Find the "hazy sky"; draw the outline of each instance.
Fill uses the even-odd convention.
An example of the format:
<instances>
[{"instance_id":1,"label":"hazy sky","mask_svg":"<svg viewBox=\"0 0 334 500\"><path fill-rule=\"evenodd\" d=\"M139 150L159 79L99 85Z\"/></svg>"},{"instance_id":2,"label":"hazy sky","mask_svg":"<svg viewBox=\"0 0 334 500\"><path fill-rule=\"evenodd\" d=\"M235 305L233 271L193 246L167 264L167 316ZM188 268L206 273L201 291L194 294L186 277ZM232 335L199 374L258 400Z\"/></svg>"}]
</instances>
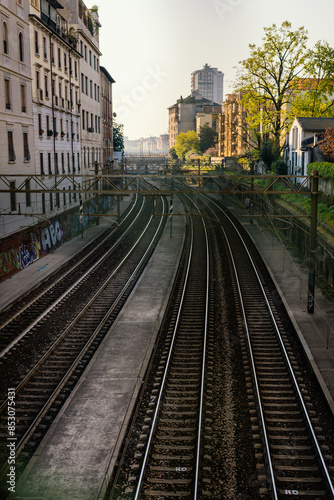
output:
<instances>
[{"instance_id":1,"label":"hazy sky","mask_svg":"<svg viewBox=\"0 0 334 500\"><path fill-rule=\"evenodd\" d=\"M181 95L185 97L191 93L191 72L203 67L206 62L224 73L224 95L232 91L234 78L239 61L248 57L249 53L248 43L262 44L263 28L275 23L279 25L285 20L291 21L293 30L303 26L308 30L310 48L318 40L326 40L334 47L334 0L283 0L279 1L261 0L105 0L94 0L90 3L86 0L87 8L98 5L101 24L100 37L101 62L116 81L113 87L114 110L117 114L116 121L124 124L124 133L131 139L160 135L168 132L168 107L174 104Z\"/></svg>"}]
</instances>

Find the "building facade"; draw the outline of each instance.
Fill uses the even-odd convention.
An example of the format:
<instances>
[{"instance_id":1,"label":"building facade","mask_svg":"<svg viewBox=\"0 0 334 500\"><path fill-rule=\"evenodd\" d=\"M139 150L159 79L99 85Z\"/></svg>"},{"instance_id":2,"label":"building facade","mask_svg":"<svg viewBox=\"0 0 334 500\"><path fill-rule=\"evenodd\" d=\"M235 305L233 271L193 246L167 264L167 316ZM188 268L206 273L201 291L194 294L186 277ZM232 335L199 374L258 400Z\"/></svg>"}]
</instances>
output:
<instances>
[{"instance_id":1,"label":"building facade","mask_svg":"<svg viewBox=\"0 0 334 500\"><path fill-rule=\"evenodd\" d=\"M78 50L81 56L79 72L80 90L80 99L79 104L81 115L81 158L82 172L84 176L90 174L101 173L103 168L102 147L101 108L101 94L100 59L101 53L99 47L99 30L101 27L97 11L88 9L82 0L62 0L64 7L64 16L68 21L70 27L77 36L77 44ZM87 187L89 181L83 180L84 186ZM85 200L92 198L86 194Z\"/></svg>"},{"instance_id":2,"label":"building facade","mask_svg":"<svg viewBox=\"0 0 334 500\"><path fill-rule=\"evenodd\" d=\"M1 143L0 168L0 174L15 174L18 178L10 177L9 182L13 190L23 182L19 175L30 175L35 173L34 137L33 114L31 95L32 90L31 67L31 60L29 46L29 4L20 0L1 1L0 19L1 19L0 31L2 39L0 55L0 94L1 98L0 115L0 139ZM29 193L31 182L26 180L26 192L22 194L12 193L2 193L0 197L0 237L13 233L32 223L34 219L31 215L36 206L36 195Z\"/></svg>"},{"instance_id":3,"label":"building facade","mask_svg":"<svg viewBox=\"0 0 334 500\"><path fill-rule=\"evenodd\" d=\"M204 98L199 93L195 92L186 98L180 97L176 103L168 108L169 116L169 148L174 147L176 136L182 132L185 133L190 130L196 131L196 117L201 114L210 115L215 119L218 118L221 111L221 106L217 103Z\"/></svg>"},{"instance_id":4,"label":"building facade","mask_svg":"<svg viewBox=\"0 0 334 500\"><path fill-rule=\"evenodd\" d=\"M249 136L246 125L246 113L241 103L241 98L240 94L228 94L222 106L222 111L219 118L218 137L218 155L222 157L235 157L245 152L249 147Z\"/></svg>"},{"instance_id":5,"label":"building facade","mask_svg":"<svg viewBox=\"0 0 334 500\"><path fill-rule=\"evenodd\" d=\"M108 72L105 67L101 66L100 71L101 81L100 85L101 91L101 107L102 113L101 117L102 123L102 158L104 169L110 169L113 162L113 116L112 93L112 86L115 81Z\"/></svg>"},{"instance_id":6,"label":"building facade","mask_svg":"<svg viewBox=\"0 0 334 500\"><path fill-rule=\"evenodd\" d=\"M215 102L222 105L223 99L223 86L224 74L216 68L212 68L206 63L203 68L199 70L194 71L191 75L191 93L197 92L207 99Z\"/></svg>"},{"instance_id":7,"label":"building facade","mask_svg":"<svg viewBox=\"0 0 334 500\"><path fill-rule=\"evenodd\" d=\"M323 161L323 157L318 144L322 139L325 132L326 128L334 128L334 118L319 118L297 117L294 120L287 135L284 151L284 157L288 166L288 175L306 175L307 171L307 165L312 162ZM296 182L303 182L303 179L297 177Z\"/></svg>"},{"instance_id":8,"label":"building facade","mask_svg":"<svg viewBox=\"0 0 334 500\"><path fill-rule=\"evenodd\" d=\"M46 186L51 187L55 182L55 176L65 174L81 174L81 141L79 95L79 68L81 56L77 50L77 37L64 18L60 13L63 8L61 4L54 0L43 0L39 3L31 4L30 19L30 39L32 63L32 75L33 79L32 94L36 167L37 173L41 175ZM62 182L63 194L49 192L38 195L39 216L53 217L79 203L79 197L73 188L72 194L72 182Z\"/></svg>"}]
</instances>

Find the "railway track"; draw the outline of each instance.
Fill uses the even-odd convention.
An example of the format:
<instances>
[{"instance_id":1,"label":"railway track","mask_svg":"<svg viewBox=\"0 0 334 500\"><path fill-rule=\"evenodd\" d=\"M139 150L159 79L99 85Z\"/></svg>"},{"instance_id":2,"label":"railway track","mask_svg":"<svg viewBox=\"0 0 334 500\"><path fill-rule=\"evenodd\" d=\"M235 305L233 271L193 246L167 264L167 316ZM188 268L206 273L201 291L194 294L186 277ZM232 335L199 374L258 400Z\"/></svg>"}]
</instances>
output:
<instances>
[{"instance_id":1,"label":"railway track","mask_svg":"<svg viewBox=\"0 0 334 500\"><path fill-rule=\"evenodd\" d=\"M133 425L133 434L128 437L128 446L125 453L132 455L131 477L123 478L124 470L118 472L109 498L163 498L167 497L182 498L197 494L198 477L200 473L199 459L202 440L202 420L204 408L204 389L205 365L210 315L209 306L210 284L210 259L208 241L203 219L199 217L196 226L192 223L187 239L187 249L183 256L183 262L172 301L173 305L165 322L166 327L163 344L156 354L157 359L154 375L150 377L146 398L149 398L141 434L138 430L138 423Z\"/></svg>"},{"instance_id":2,"label":"railway track","mask_svg":"<svg viewBox=\"0 0 334 500\"><path fill-rule=\"evenodd\" d=\"M317 409L313 404L307 390L307 377L304 367L298 363L295 350L284 327L268 288L261 277L256 264L249 251L242 235L230 217L225 213L225 237L228 242L229 252L239 292L241 312L245 335L245 347L247 347L247 358L253 389L258 433L256 443L259 472L266 478L265 486L259 491L275 499L301 495L305 498L334 498L333 474L334 470L334 458L329 449L323 429L317 423ZM222 213L220 207L215 203L215 213Z\"/></svg>"},{"instance_id":3,"label":"railway track","mask_svg":"<svg viewBox=\"0 0 334 500\"><path fill-rule=\"evenodd\" d=\"M334 459L333 418L320 394L319 386L310 372L303 350L265 268L249 239L217 202L211 199L198 198L199 215L193 217L194 237L193 256L183 260L168 311L142 392L109 489L108 499L221 498L232 500L237 498L264 499L284 499L294 495L308 499L333 498ZM210 249L203 250L204 231ZM187 293L193 278L195 291ZM185 278L188 267L191 280ZM210 269L211 277L203 276ZM195 211L192 204L187 213Z\"/></svg>"},{"instance_id":4,"label":"railway track","mask_svg":"<svg viewBox=\"0 0 334 500\"><path fill-rule=\"evenodd\" d=\"M34 323L38 323L42 311L50 310L55 306L56 302L69 293L71 288L78 285L86 276L93 272L96 266L100 264L102 260L107 258L126 235L138 218L144 207L144 200L137 197L135 201L123 215L117 228L102 235L67 264L54 275L50 277L46 283L42 283L36 290L31 291L24 297L14 304L4 313L0 317L0 358L2 358L10 349L15 340Z\"/></svg>"},{"instance_id":5,"label":"railway track","mask_svg":"<svg viewBox=\"0 0 334 500\"><path fill-rule=\"evenodd\" d=\"M28 333L24 331L3 355L1 369L12 366L14 357L18 355L23 356L28 351L28 358L23 375L19 373L20 377L6 382L6 387L14 389L15 397L16 425L15 429L16 455L20 457L17 466L18 476L21 471L60 408L111 325L140 275L161 235L164 225L165 217L155 218L150 215L151 205L142 208L140 216L135 218L135 227L122 242L121 249L117 245L117 251L107 252L103 259L91 266L91 279L95 286L87 290L88 278L80 279L79 287L71 285L71 289L65 300L58 298L54 307L49 307L48 316L41 316ZM0 439L1 445L2 485L8 465L6 443L8 436L7 408L9 399L3 399L0 409ZM71 306L75 310L69 321L57 323L53 326L58 334L53 336L45 326L48 322L46 318L61 318L68 315L68 310ZM162 206L165 201L159 200L160 212L166 211ZM87 295L87 301L81 303L82 295Z\"/></svg>"}]
</instances>

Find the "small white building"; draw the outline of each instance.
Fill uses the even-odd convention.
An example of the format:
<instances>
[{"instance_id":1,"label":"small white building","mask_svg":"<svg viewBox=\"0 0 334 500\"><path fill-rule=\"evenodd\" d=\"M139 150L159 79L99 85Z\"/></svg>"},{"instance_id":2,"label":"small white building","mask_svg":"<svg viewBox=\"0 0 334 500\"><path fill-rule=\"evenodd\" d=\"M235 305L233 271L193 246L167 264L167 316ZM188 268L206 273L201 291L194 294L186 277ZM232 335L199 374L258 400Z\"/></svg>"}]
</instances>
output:
<instances>
[{"instance_id":1,"label":"small white building","mask_svg":"<svg viewBox=\"0 0 334 500\"><path fill-rule=\"evenodd\" d=\"M334 118L295 117L286 140L284 156L288 166L288 175L307 175L307 165L312 162L323 161L322 153L317 143L323 138L326 128L334 128ZM302 182L302 178L297 178L295 182Z\"/></svg>"}]
</instances>

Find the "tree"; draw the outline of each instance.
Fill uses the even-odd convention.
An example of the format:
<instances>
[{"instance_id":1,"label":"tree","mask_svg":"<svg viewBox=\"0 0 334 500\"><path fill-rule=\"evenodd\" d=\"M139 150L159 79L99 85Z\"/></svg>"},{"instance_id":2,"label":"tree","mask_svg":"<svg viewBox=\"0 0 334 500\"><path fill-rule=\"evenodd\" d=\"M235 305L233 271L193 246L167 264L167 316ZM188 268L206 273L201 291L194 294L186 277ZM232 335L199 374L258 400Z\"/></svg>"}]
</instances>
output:
<instances>
[{"instance_id":1,"label":"tree","mask_svg":"<svg viewBox=\"0 0 334 500\"><path fill-rule=\"evenodd\" d=\"M289 120L286 108L291 102L294 90L297 88L298 80L302 74L307 55L306 43L308 39L307 32L302 26L297 31L292 31L290 22L284 21L279 29L274 23L271 27L264 28L264 43L262 48L250 43L250 57L240 62L241 66L238 76L237 91L242 92L243 96L242 102L246 109L251 111L249 122L250 128L258 132L261 126L260 133L272 136L277 146L282 146L282 139L285 135Z\"/></svg>"},{"instance_id":2,"label":"tree","mask_svg":"<svg viewBox=\"0 0 334 500\"><path fill-rule=\"evenodd\" d=\"M169 150L169 154L172 160L176 160L178 157L177 153L176 152L175 147L171 147Z\"/></svg>"},{"instance_id":3,"label":"tree","mask_svg":"<svg viewBox=\"0 0 334 500\"><path fill-rule=\"evenodd\" d=\"M279 149L276 144L272 139L268 138L266 138L263 142L259 151L259 157L263 162L266 165L267 169L271 168L272 164L280 157Z\"/></svg>"},{"instance_id":4,"label":"tree","mask_svg":"<svg viewBox=\"0 0 334 500\"><path fill-rule=\"evenodd\" d=\"M200 149L200 150L203 154L207 149L216 147L215 146L217 141L217 133L214 128L210 127L208 123L205 123L204 125L200 127L199 135Z\"/></svg>"},{"instance_id":5,"label":"tree","mask_svg":"<svg viewBox=\"0 0 334 500\"><path fill-rule=\"evenodd\" d=\"M334 129L332 128L326 128L325 135L324 133L324 138L321 142L319 147L323 154L325 160L330 162L334 162Z\"/></svg>"},{"instance_id":6,"label":"tree","mask_svg":"<svg viewBox=\"0 0 334 500\"><path fill-rule=\"evenodd\" d=\"M304 68L307 77L301 80L300 85L301 89L293 101L291 111L293 116L312 117L334 117L334 102L332 96L334 92L334 49L329 46L328 42L322 42L318 41L314 48L308 51L307 58Z\"/></svg>"},{"instance_id":7,"label":"tree","mask_svg":"<svg viewBox=\"0 0 334 500\"><path fill-rule=\"evenodd\" d=\"M200 152L200 142L198 137L195 131L189 131L185 133L182 132L176 136L175 141L175 150L179 158L184 159L186 155L189 151L193 151Z\"/></svg>"},{"instance_id":8,"label":"tree","mask_svg":"<svg viewBox=\"0 0 334 500\"><path fill-rule=\"evenodd\" d=\"M113 147L114 151L121 152L124 154L124 125L122 124L117 124L115 121L113 124Z\"/></svg>"},{"instance_id":9,"label":"tree","mask_svg":"<svg viewBox=\"0 0 334 500\"><path fill-rule=\"evenodd\" d=\"M288 167L284 159L282 158L280 158L276 160L271 164L271 169L275 174L280 175L287 175L288 169Z\"/></svg>"}]
</instances>

